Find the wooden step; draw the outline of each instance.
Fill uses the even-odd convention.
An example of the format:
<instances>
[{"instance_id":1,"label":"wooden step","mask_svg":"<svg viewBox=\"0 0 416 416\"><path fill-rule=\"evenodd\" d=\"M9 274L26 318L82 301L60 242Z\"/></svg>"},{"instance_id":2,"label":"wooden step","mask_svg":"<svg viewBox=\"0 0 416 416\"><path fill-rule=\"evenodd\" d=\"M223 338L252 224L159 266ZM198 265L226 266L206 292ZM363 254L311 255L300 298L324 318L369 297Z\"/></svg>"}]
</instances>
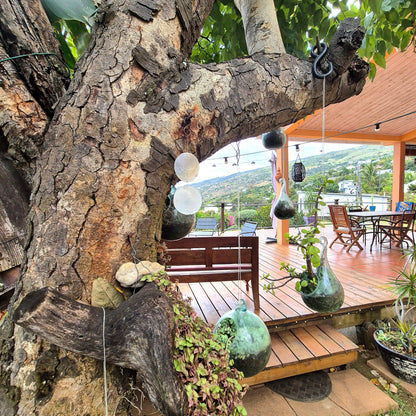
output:
<instances>
[{"instance_id":1,"label":"wooden step","mask_svg":"<svg viewBox=\"0 0 416 416\"><path fill-rule=\"evenodd\" d=\"M255 385L297 375L347 364L356 361L358 354L358 346L334 328L328 325L312 325L304 327L292 329L271 333L272 350L270 358L265 370L258 374L252 377L245 378L242 382L250 385Z\"/></svg>"}]
</instances>

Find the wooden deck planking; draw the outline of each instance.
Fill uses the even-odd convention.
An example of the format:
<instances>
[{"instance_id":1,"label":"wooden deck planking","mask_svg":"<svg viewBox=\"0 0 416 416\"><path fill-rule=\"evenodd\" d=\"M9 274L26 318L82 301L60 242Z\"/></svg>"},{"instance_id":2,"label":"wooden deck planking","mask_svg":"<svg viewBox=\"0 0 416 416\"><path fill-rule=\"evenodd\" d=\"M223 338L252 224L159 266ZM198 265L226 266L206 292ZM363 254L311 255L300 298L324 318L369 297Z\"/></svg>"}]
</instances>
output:
<instances>
[{"instance_id":1,"label":"wooden deck planking","mask_svg":"<svg viewBox=\"0 0 416 416\"><path fill-rule=\"evenodd\" d=\"M343 285L345 294L345 302L341 309L332 315L346 313L394 304L394 297L392 293L383 288L387 281L396 275L396 271L403 265L402 253L398 250L374 247L372 253L369 253L369 242L364 251L354 248L347 254L344 247L335 245L328 252L328 259L331 267L336 275ZM192 302L198 314L210 323L215 324L218 317L222 315L227 308L232 309L237 304L237 298L240 292L249 309L254 310L253 304L252 291L246 292L243 282L230 281L229 282L194 283L188 285L180 284L180 288L185 287L185 294L192 297ZM285 286L275 290L275 295L264 292L263 287L265 281L260 279L260 317L268 326L275 326L289 321L294 322L303 322L321 315L309 309L303 302L300 295L294 288L295 281L291 281ZM280 277L285 276L285 271L280 270L280 264L283 260L300 268L303 264L302 254L292 245L284 246L273 243L266 244L266 236L272 236L273 230L259 230L259 265L260 277L264 273L269 273L274 277ZM325 230L331 242L330 230Z\"/></svg>"},{"instance_id":2,"label":"wooden deck planking","mask_svg":"<svg viewBox=\"0 0 416 416\"><path fill-rule=\"evenodd\" d=\"M255 376L244 379L244 382L250 385L254 385L296 375L324 369L340 365L347 364L356 360L358 347L351 342L336 330L326 325L320 327L314 326L310 326L306 328L294 328L290 330L286 330L271 334L272 344L272 352L273 360L269 360L265 370Z\"/></svg>"}]
</instances>

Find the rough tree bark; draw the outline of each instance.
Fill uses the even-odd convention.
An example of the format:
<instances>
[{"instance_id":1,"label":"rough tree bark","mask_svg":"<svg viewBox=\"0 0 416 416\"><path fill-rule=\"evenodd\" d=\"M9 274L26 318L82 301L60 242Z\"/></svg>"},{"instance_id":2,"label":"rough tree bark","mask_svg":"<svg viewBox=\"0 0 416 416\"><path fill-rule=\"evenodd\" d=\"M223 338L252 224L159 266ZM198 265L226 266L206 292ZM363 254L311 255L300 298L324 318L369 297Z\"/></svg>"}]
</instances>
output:
<instances>
[{"instance_id":1,"label":"rough tree bark","mask_svg":"<svg viewBox=\"0 0 416 416\"><path fill-rule=\"evenodd\" d=\"M3 136L9 149L28 181L34 170L33 160L38 160L33 183L25 260L21 270L20 297L42 287L51 286L73 299L89 303L93 279L101 277L113 282L116 269L130 258L129 237L133 242L139 258L154 260L161 232L161 222L165 197L176 180L173 169L174 159L186 148L202 160L229 143L295 122L320 107L322 100L322 81L313 78L310 63L289 55L257 52L251 56L216 65L192 65L188 59L203 23L211 9L213 1L102 0L89 48L79 61L72 81L56 106L66 84L65 72L51 57L1 63L3 81L0 92L5 99L0 121ZM102 375L92 359L80 358L57 349L18 326L3 331L1 376L19 395L16 411L18 415L103 414ZM352 57L364 33L357 23L347 20L330 49L335 71L326 84L326 104L343 100L361 91L367 72L366 64ZM0 5L1 52L9 56L38 49L33 45L13 51L13 39L31 37L13 30L12 22L20 27L23 17L28 28L45 18L38 1L26 3L7 0ZM112 369L109 393L112 411L120 415L129 413L122 405L125 386L121 384L120 370ZM56 45L52 40L37 39L40 45ZM22 117L19 106L28 106ZM61 370L68 357L71 363ZM48 67L36 68L42 62ZM42 26L43 33L52 32ZM57 382L56 374L64 375Z\"/></svg>"}]
</instances>

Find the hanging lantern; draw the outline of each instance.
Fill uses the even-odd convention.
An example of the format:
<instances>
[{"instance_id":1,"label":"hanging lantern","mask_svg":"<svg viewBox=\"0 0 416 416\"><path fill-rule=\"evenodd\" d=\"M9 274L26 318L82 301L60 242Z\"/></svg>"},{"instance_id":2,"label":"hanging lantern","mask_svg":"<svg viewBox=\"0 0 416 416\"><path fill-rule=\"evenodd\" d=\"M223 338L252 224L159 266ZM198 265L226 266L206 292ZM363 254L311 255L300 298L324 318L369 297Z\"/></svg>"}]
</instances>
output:
<instances>
[{"instance_id":1,"label":"hanging lantern","mask_svg":"<svg viewBox=\"0 0 416 416\"><path fill-rule=\"evenodd\" d=\"M190 182L196 178L198 174L199 170L199 163L197 159L193 154L189 153L181 153L176 159L174 163L174 168L175 172L179 179L186 182Z\"/></svg>"},{"instance_id":2,"label":"hanging lantern","mask_svg":"<svg viewBox=\"0 0 416 416\"><path fill-rule=\"evenodd\" d=\"M187 215L183 214L176 209L173 203L173 196L176 188L172 187L172 191L168 196L165 201L165 205L162 220L162 231L161 238L165 240L171 241L178 240L184 237L189 234L192 230L195 224L195 214Z\"/></svg>"},{"instance_id":3,"label":"hanging lantern","mask_svg":"<svg viewBox=\"0 0 416 416\"><path fill-rule=\"evenodd\" d=\"M284 131L281 127L271 131L263 134L262 137L262 143L265 148L271 150L273 150L281 148L285 145L286 141L286 136Z\"/></svg>"},{"instance_id":4,"label":"hanging lantern","mask_svg":"<svg viewBox=\"0 0 416 416\"><path fill-rule=\"evenodd\" d=\"M279 182L283 184L280 193L278 200L274 208L274 215L279 219L283 220L292 218L296 213L296 211L286 191L286 182L284 178L279 178Z\"/></svg>"},{"instance_id":5,"label":"hanging lantern","mask_svg":"<svg viewBox=\"0 0 416 416\"><path fill-rule=\"evenodd\" d=\"M306 175L306 171L305 167L301 161L299 154L298 154L295 162L292 167L291 174L292 180L295 182L301 182L305 179Z\"/></svg>"},{"instance_id":6,"label":"hanging lantern","mask_svg":"<svg viewBox=\"0 0 416 416\"><path fill-rule=\"evenodd\" d=\"M181 213L186 215L195 214L200 208L202 204L202 198L201 194L198 190L188 184L177 189L174 195L173 200L175 208Z\"/></svg>"},{"instance_id":7,"label":"hanging lantern","mask_svg":"<svg viewBox=\"0 0 416 416\"><path fill-rule=\"evenodd\" d=\"M336 277L331 268L327 259L327 250L328 242L326 237L322 236L319 241L322 245L322 249L320 261L320 265L316 270L316 277L318 282L315 289L309 293L305 293L301 292L302 299L309 308L321 313L331 313L336 311L343 305L344 299L344 291L340 282Z\"/></svg>"},{"instance_id":8,"label":"hanging lantern","mask_svg":"<svg viewBox=\"0 0 416 416\"><path fill-rule=\"evenodd\" d=\"M250 377L262 371L268 363L271 351L271 340L269 332L265 324L257 315L252 312L248 311L245 301L240 299L236 308L223 315L218 321L213 331L219 336L219 341L230 351L230 357L234 362L233 366L238 370L243 372L245 377Z\"/></svg>"}]
</instances>

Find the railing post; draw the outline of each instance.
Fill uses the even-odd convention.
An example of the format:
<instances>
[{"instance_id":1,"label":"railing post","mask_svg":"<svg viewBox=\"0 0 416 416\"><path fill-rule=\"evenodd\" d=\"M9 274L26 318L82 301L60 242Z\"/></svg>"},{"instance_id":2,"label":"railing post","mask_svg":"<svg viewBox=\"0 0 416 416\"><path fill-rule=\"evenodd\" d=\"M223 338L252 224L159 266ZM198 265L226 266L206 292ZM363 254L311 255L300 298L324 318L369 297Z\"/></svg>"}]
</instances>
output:
<instances>
[{"instance_id":1,"label":"railing post","mask_svg":"<svg viewBox=\"0 0 416 416\"><path fill-rule=\"evenodd\" d=\"M224 231L224 225L225 217L224 219L225 215L224 216L225 208L225 204L223 201L221 204L221 221L220 219L221 224L220 227L221 231L221 235Z\"/></svg>"}]
</instances>

